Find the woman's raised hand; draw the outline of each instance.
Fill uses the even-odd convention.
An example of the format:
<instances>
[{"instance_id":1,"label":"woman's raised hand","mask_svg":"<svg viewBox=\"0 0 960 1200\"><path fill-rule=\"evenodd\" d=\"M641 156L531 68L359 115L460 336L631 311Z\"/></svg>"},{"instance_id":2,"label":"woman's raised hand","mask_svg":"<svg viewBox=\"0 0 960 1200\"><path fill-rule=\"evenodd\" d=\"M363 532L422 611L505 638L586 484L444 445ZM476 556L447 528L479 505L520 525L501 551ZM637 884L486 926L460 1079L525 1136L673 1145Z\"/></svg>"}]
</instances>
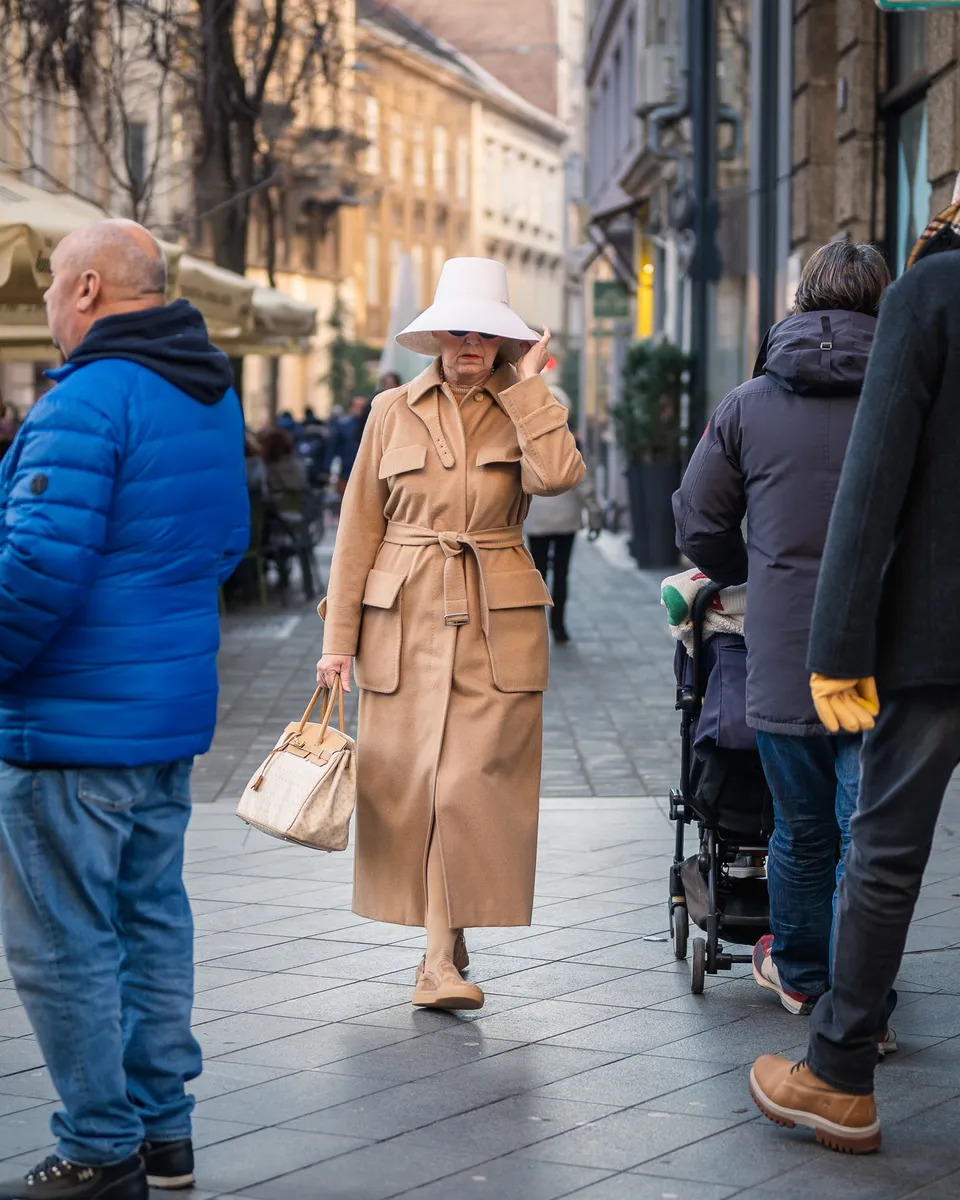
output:
<instances>
[{"instance_id":1,"label":"woman's raised hand","mask_svg":"<svg viewBox=\"0 0 960 1200\"><path fill-rule=\"evenodd\" d=\"M540 374L546 366L550 357L548 348L551 337L550 329L545 326L543 334L538 342L523 343L524 351L517 368L520 380L532 378Z\"/></svg>"},{"instance_id":2,"label":"woman's raised hand","mask_svg":"<svg viewBox=\"0 0 960 1200\"><path fill-rule=\"evenodd\" d=\"M317 664L317 684L326 687L332 687L339 675L342 683L343 690L348 693L351 689L351 672L352 656L323 655Z\"/></svg>"}]
</instances>

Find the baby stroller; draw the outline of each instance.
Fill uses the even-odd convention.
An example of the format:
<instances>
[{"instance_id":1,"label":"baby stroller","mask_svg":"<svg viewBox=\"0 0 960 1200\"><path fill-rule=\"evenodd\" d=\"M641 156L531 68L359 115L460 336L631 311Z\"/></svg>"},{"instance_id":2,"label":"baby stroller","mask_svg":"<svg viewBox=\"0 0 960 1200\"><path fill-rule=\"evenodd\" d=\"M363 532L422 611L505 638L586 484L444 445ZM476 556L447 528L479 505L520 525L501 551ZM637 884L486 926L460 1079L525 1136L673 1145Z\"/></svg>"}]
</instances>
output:
<instances>
[{"instance_id":1,"label":"baby stroller","mask_svg":"<svg viewBox=\"0 0 960 1200\"><path fill-rule=\"evenodd\" d=\"M733 864L757 862L765 854L773 825L772 802L765 781L753 731L745 724L746 646L742 636L719 632L705 640L704 621L719 587L709 583L698 591L692 606L693 657L679 641L676 648L677 708L681 714L681 753L680 786L670 794L670 819L676 822L676 849L670 876L669 918L675 958L686 959L690 920L707 934L692 940L692 993L702 994L706 975L752 962L752 954L729 954L720 940L752 946L769 928L767 884L762 871ZM699 846L698 854L685 859L684 842L686 826L697 823Z\"/></svg>"}]
</instances>

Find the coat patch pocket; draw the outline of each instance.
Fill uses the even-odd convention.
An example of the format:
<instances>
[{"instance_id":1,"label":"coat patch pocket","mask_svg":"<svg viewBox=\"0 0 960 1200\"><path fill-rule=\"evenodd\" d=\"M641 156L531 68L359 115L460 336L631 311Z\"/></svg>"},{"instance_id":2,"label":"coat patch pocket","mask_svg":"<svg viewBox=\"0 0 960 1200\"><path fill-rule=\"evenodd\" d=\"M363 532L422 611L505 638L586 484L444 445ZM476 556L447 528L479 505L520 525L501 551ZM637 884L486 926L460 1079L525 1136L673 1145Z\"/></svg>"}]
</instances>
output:
<instances>
[{"instance_id":1,"label":"coat patch pocket","mask_svg":"<svg viewBox=\"0 0 960 1200\"><path fill-rule=\"evenodd\" d=\"M541 692L547 689L549 670L549 645L545 608L553 605L549 592L539 572L531 568L524 570L488 573L484 578L489 616L489 635L487 639L493 682L497 689L504 692Z\"/></svg>"},{"instance_id":2,"label":"coat patch pocket","mask_svg":"<svg viewBox=\"0 0 960 1200\"><path fill-rule=\"evenodd\" d=\"M421 469L426 465L427 448L422 445L411 445L386 450L381 457L378 474L378 478L382 480L408 472Z\"/></svg>"},{"instance_id":3,"label":"coat patch pocket","mask_svg":"<svg viewBox=\"0 0 960 1200\"><path fill-rule=\"evenodd\" d=\"M406 575L373 569L367 575L363 598L363 607L358 650L355 660L355 673L358 687L363 690L381 693L394 693L399 686L402 637L401 592Z\"/></svg>"},{"instance_id":4,"label":"coat patch pocket","mask_svg":"<svg viewBox=\"0 0 960 1200\"><path fill-rule=\"evenodd\" d=\"M520 462L522 458L522 453L518 444L507 446L490 446L482 447L478 452L476 462L477 467L495 464L508 464Z\"/></svg>"}]
</instances>

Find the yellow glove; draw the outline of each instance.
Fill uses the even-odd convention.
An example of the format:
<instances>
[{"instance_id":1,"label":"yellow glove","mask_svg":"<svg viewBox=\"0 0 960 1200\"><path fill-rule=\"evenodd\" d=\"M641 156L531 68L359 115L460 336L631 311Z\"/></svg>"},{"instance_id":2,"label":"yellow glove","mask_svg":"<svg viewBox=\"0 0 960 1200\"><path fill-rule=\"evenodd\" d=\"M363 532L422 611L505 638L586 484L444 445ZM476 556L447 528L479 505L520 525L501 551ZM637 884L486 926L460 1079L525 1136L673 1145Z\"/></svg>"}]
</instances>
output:
<instances>
[{"instance_id":1,"label":"yellow glove","mask_svg":"<svg viewBox=\"0 0 960 1200\"><path fill-rule=\"evenodd\" d=\"M879 701L875 681L872 677L863 679L833 679L814 673L810 680L811 691L817 713L822 723L831 734L839 733L841 729L852 734L863 732L874 728L874 717L879 713Z\"/></svg>"}]
</instances>

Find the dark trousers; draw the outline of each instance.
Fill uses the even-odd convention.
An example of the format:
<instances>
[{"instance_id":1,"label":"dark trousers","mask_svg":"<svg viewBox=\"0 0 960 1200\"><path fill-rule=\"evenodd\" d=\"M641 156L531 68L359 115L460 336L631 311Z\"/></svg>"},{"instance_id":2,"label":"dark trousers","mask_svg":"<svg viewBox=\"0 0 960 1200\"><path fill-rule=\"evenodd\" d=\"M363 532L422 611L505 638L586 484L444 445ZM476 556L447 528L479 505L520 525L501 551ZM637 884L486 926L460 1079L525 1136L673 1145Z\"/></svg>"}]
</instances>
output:
<instances>
[{"instance_id":1,"label":"dark trousers","mask_svg":"<svg viewBox=\"0 0 960 1200\"><path fill-rule=\"evenodd\" d=\"M575 533L551 535L528 535L528 543L536 566L551 590L554 606L551 612L551 628L556 632L565 630L565 610L567 598L569 569L574 543ZM552 579L548 581L548 569L552 569Z\"/></svg>"},{"instance_id":2,"label":"dark trousers","mask_svg":"<svg viewBox=\"0 0 960 1200\"><path fill-rule=\"evenodd\" d=\"M884 1027L887 1001L897 975L947 785L960 758L960 688L943 686L900 690L883 694L876 728L864 738L858 808L851 823L851 841L838 894L831 989L819 1001L810 1020L809 1067L821 1080L850 1094L871 1094L877 1057L877 1037Z\"/></svg>"}]
</instances>

